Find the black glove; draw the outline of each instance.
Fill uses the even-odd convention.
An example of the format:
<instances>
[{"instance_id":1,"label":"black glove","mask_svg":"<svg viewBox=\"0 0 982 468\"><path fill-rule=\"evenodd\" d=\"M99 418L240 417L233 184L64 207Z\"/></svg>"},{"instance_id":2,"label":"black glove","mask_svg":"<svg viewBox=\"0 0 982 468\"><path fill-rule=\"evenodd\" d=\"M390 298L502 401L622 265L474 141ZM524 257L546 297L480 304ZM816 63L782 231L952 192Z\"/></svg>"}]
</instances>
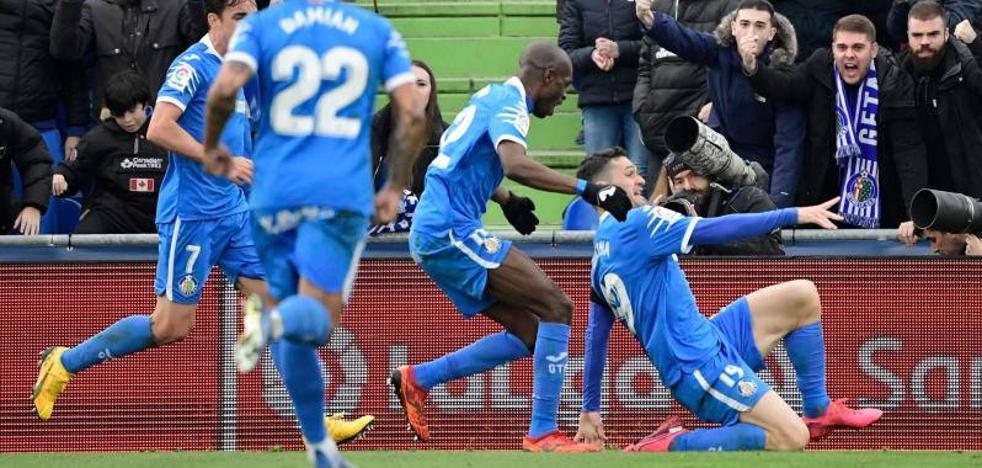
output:
<instances>
[{"instance_id":1,"label":"black glove","mask_svg":"<svg viewBox=\"0 0 982 468\"><path fill-rule=\"evenodd\" d=\"M527 235L535 231L537 225L539 220L534 213L535 206L532 200L526 197L518 196L509 190L509 200L500 206L506 218L509 222L517 231L523 235Z\"/></svg>"},{"instance_id":2,"label":"black glove","mask_svg":"<svg viewBox=\"0 0 982 468\"><path fill-rule=\"evenodd\" d=\"M619 221L624 221L629 210L632 209L632 203L626 192L617 186L611 185L602 186L592 183L588 183L581 197L592 205L600 207L609 212Z\"/></svg>"}]
</instances>

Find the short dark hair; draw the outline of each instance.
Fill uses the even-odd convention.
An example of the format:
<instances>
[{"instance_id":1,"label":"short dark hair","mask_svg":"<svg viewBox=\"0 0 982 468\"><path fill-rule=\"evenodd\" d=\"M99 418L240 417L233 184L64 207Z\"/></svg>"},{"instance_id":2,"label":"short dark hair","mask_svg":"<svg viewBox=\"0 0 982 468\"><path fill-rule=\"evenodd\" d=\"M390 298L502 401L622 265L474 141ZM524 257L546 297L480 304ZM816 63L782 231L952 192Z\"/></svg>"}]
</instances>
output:
<instances>
[{"instance_id":1,"label":"short dark hair","mask_svg":"<svg viewBox=\"0 0 982 468\"><path fill-rule=\"evenodd\" d=\"M945 12L942 6L933 0L921 0L914 4L911 8L908 15L908 20L914 18L923 21L930 20L939 17L944 18Z\"/></svg>"},{"instance_id":2,"label":"short dark hair","mask_svg":"<svg viewBox=\"0 0 982 468\"><path fill-rule=\"evenodd\" d=\"M209 14L213 13L220 17L227 7L228 8L236 5L246 0L205 0L204 3L206 16Z\"/></svg>"},{"instance_id":3,"label":"short dark hair","mask_svg":"<svg viewBox=\"0 0 982 468\"><path fill-rule=\"evenodd\" d=\"M853 14L841 18L837 21L833 29L833 41L835 40L836 34L840 31L859 33L865 34L871 42L876 42L876 30L874 24L865 16L857 14Z\"/></svg>"},{"instance_id":4,"label":"short dark hair","mask_svg":"<svg viewBox=\"0 0 982 468\"><path fill-rule=\"evenodd\" d=\"M767 0L742 0L738 5L734 11L740 12L738 11L747 9L767 12L770 14L772 23L773 23L773 18L775 14L775 10L771 2Z\"/></svg>"},{"instance_id":5,"label":"short dark hair","mask_svg":"<svg viewBox=\"0 0 982 468\"><path fill-rule=\"evenodd\" d=\"M145 79L137 72L133 70L124 70L110 77L105 88L105 104L113 116L121 116L138 104L148 105L151 98L151 91Z\"/></svg>"},{"instance_id":6,"label":"short dark hair","mask_svg":"<svg viewBox=\"0 0 982 468\"><path fill-rule=\"evenodd\" d=\"M604 174L609 163L614 159L621 157L628 157L626 152L620 145L591 154L580 163L575 176L579 179L583 179L592 182L599 176Z\"/></svg>"}]
</instances>

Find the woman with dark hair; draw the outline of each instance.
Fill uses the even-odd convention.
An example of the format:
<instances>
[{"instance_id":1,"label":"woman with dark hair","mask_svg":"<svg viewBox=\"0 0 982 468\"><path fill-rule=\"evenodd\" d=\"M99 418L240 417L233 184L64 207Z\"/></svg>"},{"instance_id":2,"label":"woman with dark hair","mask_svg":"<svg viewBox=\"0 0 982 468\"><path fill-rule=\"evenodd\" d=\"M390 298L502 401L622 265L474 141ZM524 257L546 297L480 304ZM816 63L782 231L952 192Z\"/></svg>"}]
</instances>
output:
<instances>
[{"instance_id":1,"label":"woman with dark hair","mask_svg":"<svg viewBox=\"0 0 982 468\"><path fill-rule=\"evenodd\" d=\"M437 87L434 75L427 64L419 60L413 60L411 69L416 78L416 89L420 96L420 103L425 103L425 113L427 120L427 141L413 168L412 182L405 196L396 219L392 224L372 226L369 234L374 235L389 232L403 232L408 231L416 204L425 187L425 174L430 163L438 154L441 134L449 125L444 121L437 100ZM385 159L388 155L389 143L393 120L391 104L388 104L374 115L372 124L371 143L373 162L374 185L377 191L384 185L386 178L386 168Z\"/></svg>"},{"instance_id":2,"label":"woman with dark hair","mask_svg":"<svg viewBox=\"0 0 982 468\"><path fill-rule=\"evenodd\" d=\"M418 60L412 60L412 71L416 78L416 89L420 95L421 101L426 103L425 113L427 120L427 130L428 140L413 169L413 178L410 191L417 196L421 195L424 187L424 181L426 170L429 164L437 155L439 148L440 137L448 125L443 119L437 100L437 86L435 78L430 68L425 62ZM388 153L389 140L392 127L392 113L391 104L388 104L374 115L372 125L372 136L371 147L373 158L373 171L376 190L383 185L386 177L384 160Z\"/></svg>"}]
</instances>

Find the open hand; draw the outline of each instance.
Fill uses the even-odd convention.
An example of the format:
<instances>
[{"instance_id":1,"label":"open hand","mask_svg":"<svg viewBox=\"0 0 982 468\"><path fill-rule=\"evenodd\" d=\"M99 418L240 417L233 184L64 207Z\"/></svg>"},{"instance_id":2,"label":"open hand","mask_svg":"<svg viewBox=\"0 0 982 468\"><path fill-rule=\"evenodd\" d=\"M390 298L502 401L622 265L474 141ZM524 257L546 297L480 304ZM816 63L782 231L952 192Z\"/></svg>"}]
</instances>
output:
<instances>
[{"instance_id":1,"label":"open hand","mask_svg":"<svg viewBox=\"0 0 982 468\"><path fill-rule=\"evenodd\" d=\"M834 230L838 228L832 221L842 221L843 217L828 210L839 202L839 196L832 199L821 204L807 207L801 207L797 209L798 213L798 224L814 224L826 229Z\"/></svg>"}]
</instances>

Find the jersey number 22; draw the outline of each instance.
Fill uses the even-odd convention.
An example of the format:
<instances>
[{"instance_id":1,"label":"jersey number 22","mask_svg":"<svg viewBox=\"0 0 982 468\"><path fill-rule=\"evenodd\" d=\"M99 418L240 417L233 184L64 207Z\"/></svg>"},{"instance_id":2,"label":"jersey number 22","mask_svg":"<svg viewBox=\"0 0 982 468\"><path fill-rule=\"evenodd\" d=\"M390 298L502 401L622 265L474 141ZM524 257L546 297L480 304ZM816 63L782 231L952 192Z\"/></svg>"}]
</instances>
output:
<instances>
[{"instance_id":1,"label":"jersey number 22","mask_svg":"<svg viewBox=\"0 0 982 468\"><path fill-rule=\"evenodd\" d=\"M368 61L361 52L349 47L336 47L329 50L320 57L309 47L294 45L285 48L276 55L272 63L272 80L279 82L293 80L295 68L298 72L296 81L273 97L270 112L272 129L279 134L289 136L308 136L312 134L322 137L353 139L360 135L362 119L338 116L339 111L353 103L364 94L368 77ZM320 89L322 80L337 80L343 69L347 71L346 81L317 98L314 115L295 115L295 109L315 96Z\"/></svg>"}]
</instances>

